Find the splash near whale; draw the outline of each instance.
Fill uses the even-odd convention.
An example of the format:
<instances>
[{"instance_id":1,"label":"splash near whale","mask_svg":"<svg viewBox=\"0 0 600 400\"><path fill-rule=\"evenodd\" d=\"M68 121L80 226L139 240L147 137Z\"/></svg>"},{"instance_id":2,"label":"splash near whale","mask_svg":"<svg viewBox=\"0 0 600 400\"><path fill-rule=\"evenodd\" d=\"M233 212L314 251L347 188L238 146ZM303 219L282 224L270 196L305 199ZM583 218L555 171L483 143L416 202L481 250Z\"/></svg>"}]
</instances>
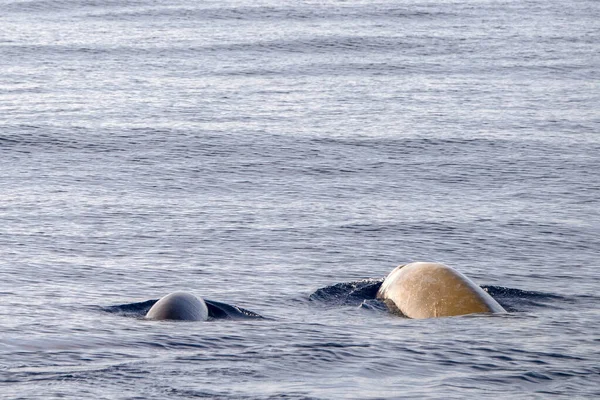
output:
<instances>
[{"instance_id":1,"label":"splash near whale","mask_svg":"<svg viewBox=\"0 0 600 400\"><path fill-rule=\"evenodd\" d=\"M376 297L384 302L392 312L398 312L407 317L418 319L464 315L476 313L502 313L506 312L504 308L486 292L468 278L456 270L443 264L427 262L415 262L395 268L385 279L378 291Z\"/></svg>"}]
</instances>

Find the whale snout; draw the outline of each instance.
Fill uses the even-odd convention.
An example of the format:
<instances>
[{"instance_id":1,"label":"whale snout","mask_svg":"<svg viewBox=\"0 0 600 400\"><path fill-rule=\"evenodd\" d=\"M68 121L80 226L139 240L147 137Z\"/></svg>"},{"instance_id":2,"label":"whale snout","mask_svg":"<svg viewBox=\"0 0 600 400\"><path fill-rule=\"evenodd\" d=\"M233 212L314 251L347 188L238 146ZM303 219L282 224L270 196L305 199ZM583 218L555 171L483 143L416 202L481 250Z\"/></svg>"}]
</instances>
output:
<instances>
[{"instance_id":1,"label":"whale snout","mask_svg":"<svg viewBox=\"0 0 600 400\"><path fill-rule=\"evenodd\" d=\"M209 315L207 306L204 300L198 298L191 294L183 292L176 292L167 295L158 300L150 309L146 314L146 318L156 320L173 320L196 321L202 321L207 320Z\"/></svg>"}]
</instances>

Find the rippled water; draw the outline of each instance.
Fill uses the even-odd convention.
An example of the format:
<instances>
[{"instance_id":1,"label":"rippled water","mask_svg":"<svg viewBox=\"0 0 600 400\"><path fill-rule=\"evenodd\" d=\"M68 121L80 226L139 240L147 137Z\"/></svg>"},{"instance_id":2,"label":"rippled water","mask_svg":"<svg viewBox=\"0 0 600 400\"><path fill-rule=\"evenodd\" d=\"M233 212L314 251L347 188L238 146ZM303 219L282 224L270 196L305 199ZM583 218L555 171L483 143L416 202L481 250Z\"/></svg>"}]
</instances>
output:
<instances>
[{"instance_id":1,"label":"rippled water","mask_svg":"<svg viewBox=\"0 0 600 400\"><path fill-rule=\"evenodd\" d=\"M285 4L273 1L1 1L0 21L0 397L7 398L287 398L291 399L476 398L592 398L600 396L599 250L600 236L600 4L595 1L304 1ZM419 260L446 262L485 287L511 313L422 320L402 319L373 304L360 288L381 279L398 264ZM217 320L201 323L145 321L126 307L180 290L259 312L265 319Z\"/></svg>"}]
</instances>

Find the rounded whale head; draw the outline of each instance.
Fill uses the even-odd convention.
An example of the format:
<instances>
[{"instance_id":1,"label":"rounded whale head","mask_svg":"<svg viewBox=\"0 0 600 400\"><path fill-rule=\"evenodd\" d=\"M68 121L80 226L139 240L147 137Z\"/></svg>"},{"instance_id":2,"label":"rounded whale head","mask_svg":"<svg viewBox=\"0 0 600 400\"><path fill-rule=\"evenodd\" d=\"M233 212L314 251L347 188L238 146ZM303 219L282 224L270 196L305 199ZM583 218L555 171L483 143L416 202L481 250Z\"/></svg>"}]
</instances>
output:
<instances>
[{"instance_id":1,"label":"rounded whale head","mask_svg":"<svg viewBox=\"0 0 600 400\"><path fill-rule=\"evenodd\" d=\"M146 318L157 320L174 320L197 321L203 321L208 319L208 309L206 303L202 300L188 293L180 292L174 292L163 297L154 304L146 314Z\"/></svg>"},{"instance_id":2,"label":"rounded whale head","mask_svg":"<svg viewBox=\"0 0 600 400\"><path fill-rule=\"evenodd\" d=\"M443 264L426 262L415 262L397 267L386 277L378 292L377 297L383 300L391 308L410 318L427 318L462 315L476 313L500 313L506 311L491 296L468 278L454 269Z\"/></svg>"}]
</instances>

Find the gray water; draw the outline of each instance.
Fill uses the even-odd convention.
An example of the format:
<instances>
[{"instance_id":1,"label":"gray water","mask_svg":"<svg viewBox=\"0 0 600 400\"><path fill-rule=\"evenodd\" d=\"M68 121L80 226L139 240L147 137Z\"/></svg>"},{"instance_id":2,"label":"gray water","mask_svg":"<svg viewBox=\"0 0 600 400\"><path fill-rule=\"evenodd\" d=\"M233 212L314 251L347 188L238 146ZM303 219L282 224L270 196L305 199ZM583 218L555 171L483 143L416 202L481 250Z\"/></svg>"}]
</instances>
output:
<instances>
[{"instance_id":1,"label":"gray water","mask_svg":"<svg viewBox=\"0 0 600 400\"><path fill-rule=\"evenodd\" d=\"M556 398L592 398L600 396L600 252L600 3L594 0L314 1L0 1L0 397L5 399L56 398L135 399L194 398L229 399ZM331 290L330 286L365 279L381 279L398 264L419 260L446 262L488 289L510 312L505 315L481 315L423 320L408 320ZM177 289L246 308L266 317L254 320L217 320L201 323L147 321L124 312L106 312L107 308L155 299ZM328 295L310 297L320 288Z\"/></svg>"}]
</instances>

